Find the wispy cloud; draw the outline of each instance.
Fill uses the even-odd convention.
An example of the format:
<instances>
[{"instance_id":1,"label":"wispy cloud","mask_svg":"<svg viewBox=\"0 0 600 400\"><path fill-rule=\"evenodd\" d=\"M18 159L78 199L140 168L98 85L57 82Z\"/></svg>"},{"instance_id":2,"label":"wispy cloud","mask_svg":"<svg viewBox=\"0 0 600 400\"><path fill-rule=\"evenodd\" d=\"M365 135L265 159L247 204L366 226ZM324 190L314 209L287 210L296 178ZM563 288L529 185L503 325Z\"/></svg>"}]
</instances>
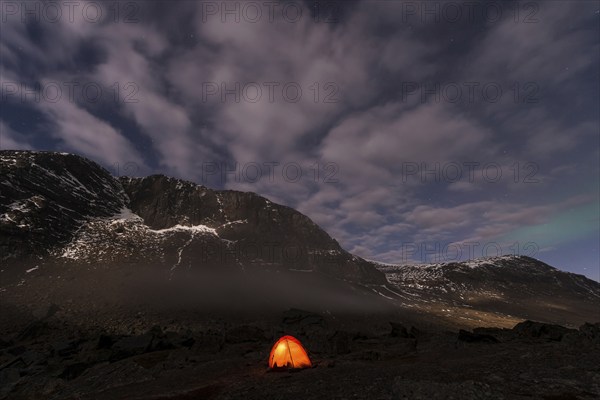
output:
<instances>
[{"instance_id":1,"label":"wispy cloud","mask_svg":"<svg viewBox=\"0 0 600 400\"><path fill-rule=\"evenodd\" d=\"M525 23L524 3L511 4L523 13L507 12L496 22L475 14L475 21L457 21L421 15L423 3L413 2L418 14L409 14L403 2L363 2L343 4L337 23L316 22L307 4L301 3L303 17L291 23L278 9L271 17L264 7L260 22L207 13L206 2L142 3L136 23L108 13L93 24L77 12L74 20L28 24L15 17L2 24L2 82L44 83L73 81L92 82L112 96L101 101L23 101L15 94L7 100L12 105L42 113L47 132L17 132L16 113L2 114L2 147L38 147L48 137L70 150L106 163L136 162L142 167L219 187L257 192L305 212L349 249L365 256L390 261L407 254L399 242L494 240L522 227L540 225L565 209L565 199L593 193L585 183L598 179L598 95L588 88L597 86L598 47L597 7L594 3L538 2L534 22ZM259 179L246 179L241 172L249 165L276 165L274 176L264 168ZM441 86L460 87L463 100L455 102L429 89ZM462 165L462 179L453 180L430 169ZM504 93L492 102L481 90L486 84L498 85ZM215 173L204 183L206 164L234 169L234 173ZM302 179L291 179L282 171L287 164L300 167ZM535 165L535 183L524 184L525 165ZM501 181L489 179L486 162L502 172ZM469 102L467 84L475 84L475 102ZM407 163L427 171L407 171ZM463 163L477 163L470 171ZM115 83L120 96L113 98Z\"/></svg>"},{"instance_id":2,"label":"wispy cloud","mask_svg":"<svg viewBox=\"0 0 600 400\"><path fill-rule=\"evenodd\" d=\"M14 132L4 121L0 120L0 149L5 150L30 150L34 148L28 143L20 138L18 133Z\"/></svg>"}]
</instances>

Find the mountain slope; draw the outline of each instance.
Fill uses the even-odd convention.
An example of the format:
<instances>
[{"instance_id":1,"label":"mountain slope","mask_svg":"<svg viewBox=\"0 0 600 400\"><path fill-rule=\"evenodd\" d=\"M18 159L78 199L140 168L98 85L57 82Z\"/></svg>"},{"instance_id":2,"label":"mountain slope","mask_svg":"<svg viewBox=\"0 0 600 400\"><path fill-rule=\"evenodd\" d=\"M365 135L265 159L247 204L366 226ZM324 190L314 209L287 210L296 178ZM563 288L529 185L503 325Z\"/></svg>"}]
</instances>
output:
<instances>
[{"instance_id":1,"label":"mountain slope","mask_svg":"<svg viewBox=\"0 0 600 400\"><path fill-rule=\"evenodd\" d=\"M291 269L322 273L332 277L355 282L384 284L386 278L369 263L344 251L339 244L307 217L289 207L281 206L253 193L230 191L215 191L194 183L158 175L142 178L114 178L100 166L82 157L60 153L20 151L1 151L0 156L0 172L3 176L0 201L0 243L3 259L10 269L19 268L21 273L40 257L47 262L68 262L92 266L124 263L162 266L169 271L204 268L241 271L253 268L287 271Z\"/></svg>"},{"instance_id":2,"label":"mountain slope","mask_svg":"<svg viewBox=\"0 0 600 400\"><path fill-rule=\"evenodd\" d=\"M327 311L334 302L346 310L355 310L369 303L369 312L393 309L406 315L414 314L448 324L511 326L525 318L570 325L599 320L600 285L582 276L561 271L532 258L508 256L457 263L404 266L385 265L367 261L347 252L332 238L307 217L288 207L276 204L254 193L213 190L195 183L159 175L141 178L113 177L99 165L76 155L45 152L1 151L0 156L0 245L2 260L0 271L0 296L17 304L35 304L67 300L83 310L121 296L160 299L188 297L180 304L198 304L201 300L213 307L217 297L228 307L259 299L281 304L286 297L291 305L308 300L319 309Z\"/></svg>"},{"instance_id":3,"label":"mountain slope","mask_svg":"<svg viewBox=\"0 0 600 400\"><path fill-rule=\"evenodd\" d=\"M96 164L86 159L75 155L43 152L3 151L0 154L0 240L0 251L2 259L22 257L31 254L46 254L53 245L69 240L82 223L91 218L106 217L114 214L124 207L127 200L123 187L105 170Z\"/></svg>"},{"instance_id":4,"label":"mountain slope","mask_svg":"<svg viewBox=\"0 0 600 400\"><path fill-rule=\"evenodd\" d=\"M584 276L559 270L531 257L506 255L460 262L417 265L390 265L376 264L377 268L386 274L388 281L392 284L408 299L450 317L473 318L478 311L494 313L503 316L534 319L566 324L576 324L572 321L600 320L600 284Z\"/></svg>"}]
</instances>

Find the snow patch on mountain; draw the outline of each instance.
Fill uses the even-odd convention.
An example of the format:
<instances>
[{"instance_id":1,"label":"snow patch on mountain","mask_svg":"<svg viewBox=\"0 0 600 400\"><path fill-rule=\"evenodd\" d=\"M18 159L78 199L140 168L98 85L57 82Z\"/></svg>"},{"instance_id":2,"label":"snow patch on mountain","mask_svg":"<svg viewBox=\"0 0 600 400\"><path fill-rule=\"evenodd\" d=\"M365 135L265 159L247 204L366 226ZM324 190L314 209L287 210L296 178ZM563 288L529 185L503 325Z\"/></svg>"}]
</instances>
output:
<instances>
[{"instance_id":1,"label":"snow patch on mountain","mask_svg":"<svg viewBox=\"0 0 600 400\"><path fill-rule=\"evenodd\" d=\"M216 230L205 225L195 225L187 226L178 224L174 226L169 228L157 230L148 229L153 232L158 234L162 234L169 233L176 231L186 231L194 233L205 233L212 234L218 236Z\"/></svg>"},{"instance_id":2,"label":"snow patch on mountain","mask_svg":"<svg viewBox=\"0 0 600 400\"><path fill-rule=\"evenodd\" d=\"M503 261L517 261L522 260L521 256L515 255L504 255L502 256L483 257L476 259L472 259L461 263L461 264L470 268L476 268L484 266L504 266Z\"/></svg>"},{"instance_id":3,"label":"snow patch on mountain","mask_svg":"<svg viewBox=\"0 0 600 400\"><path fill-rule=\"evenodd\" d=\"M131 251L131 247L145 246L156 250L162 248L164 240L170 239L174 235L183 233L189 235L183 246L179 247L177 251L178 257L177 266L181 261L181 255L184 249L194 240L197 235L208 235L219 238L216 229L205 225L184 225L178 224L172 227L156 230L148 227L140 216L132 212L129 208L123 207L117 214L107 218L98 218L87 223L78 231L73 239L57 253L57 257L75 260L97 259L107 257L115 253L125 254Z\"/></svg>"},{"instance_id":4,"label":"snow patch on mountain","mask_svg":"<svg viewBox=\"0 0 600 400\"><path fill-rule=\"evenodd\" d=\"M125 222L123 221L134 220L142 220L140 216L131 211L128 207L123 207L118 213L111 217L112 223Z\"/></svg>"}]
</instances>

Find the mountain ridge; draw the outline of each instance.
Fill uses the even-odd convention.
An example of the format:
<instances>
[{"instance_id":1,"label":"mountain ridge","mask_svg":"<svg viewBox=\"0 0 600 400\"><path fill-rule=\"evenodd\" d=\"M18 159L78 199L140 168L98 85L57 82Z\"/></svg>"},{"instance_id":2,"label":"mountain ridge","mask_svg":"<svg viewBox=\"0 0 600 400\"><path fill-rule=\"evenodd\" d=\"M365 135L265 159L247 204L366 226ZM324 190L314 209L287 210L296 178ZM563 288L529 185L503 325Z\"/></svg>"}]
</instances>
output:
<instances>
[{"instance_id":1,"label":"mountain ridge","mask_svg":"<svg viewBox=\"0 0 600 400\"><path fill-rule=\"evenodd\" d=\"M189 259L206 259L206 264L225 264L231 268L252 264L258 259L276 269L294 268L317 271L332 276L353 281L385 284L385 276L364 260L350 254L308 217L289 207L277 204L255 193L229 190L217 191L192 182L160 175L139 178L129 177L113 177L101 166L80 156L63 153L24 151L0 151L0 173L8 178L0 184L3 194L0 198L0 246L4 261L10 262L29 255L44 256L68 253L73 256L77 250L72 243L87 243L90 264L108 261L114 262L124 258L133 263L137 259L159 263L175 254L179 266L185 250ZM174 232L163 240L153 241L156 237L152 232L179 226L205 226L215 231ZM137 251L131 239L128 244L118 243L124 232L132 232L132 239L143 247L144 240L154 243L152 247ZM122 213L126 207L142 219L115 224L113 217ZM258 245L267 248L269 260L263 255L247 254ZM105 244L122 250L122 254L102 249ZM231 251L231 245L235 242L239 249ZM169 254L157 252L165 248ZM19 207L21 203L34 206ZM139 224L147 226L145 231Z\"/></svg>"},{"instance_id":2,"label":"mountain ridge","mask_svg":"<svg viewBox=\"0 0 600 400\"><path fill-rule=\"evenodd\" d=\"M570 325L600 318L597 314L600 284L582 276L559 270L533 258L522 256L505 256L451 263L410 266L381 264L350 254L308 217L289 207L277 204L255 193L230 190L214 190L190 181L159 175L143 177L113 177L106 169L80 156L54 152L0 151L0 172L4 178L0 184L0 247L3 265L0 276L0 291L7 291L26 302L27 292L20 289L35 285L41 294L51 289L59 298L67 284L63 280L94 282L107 279L106 285L121 285L120 280L150 279L158 290L172 279L194 282L194 274L202 273L201 287L214 278L205 274L222 274L219 284L226 291L240 288L222 281L253 276L258 291L278 290L277 283L265 288L260 280L284 280L288 292L293 291L299 279L304 279L303 289L296 293L293 301L315 295L314 288L331 278L342 284L329 282L319 293L330 299L329 288L333 286L340 297L360 295L359 303L376 296L382 303L372 309L390 306L431 316L452 323L461 320L474 326L486 323L507 326L527 318ZM147 291L136 283L136 290Z\"/></svg>"},{"instance_id":3,"label":"mountain ridge","mask_svg":"<svg viewBox=\"0 0 600 400\"><path fill-rule=\"evenodd\" d=\"M414 265L375 265L379 270L385 273L390 284L403 288L404 295L415 301L427 304L437 304L441 314L462 314L467 308L504 315L555 322L569 325L568 321L581 311L580 322L590 316L600 320L600 312L596 310L600 299L600 284L582 275L560 270L532 257L517 255L507 255L455 262Z\"/></svg>"}]
</instances>

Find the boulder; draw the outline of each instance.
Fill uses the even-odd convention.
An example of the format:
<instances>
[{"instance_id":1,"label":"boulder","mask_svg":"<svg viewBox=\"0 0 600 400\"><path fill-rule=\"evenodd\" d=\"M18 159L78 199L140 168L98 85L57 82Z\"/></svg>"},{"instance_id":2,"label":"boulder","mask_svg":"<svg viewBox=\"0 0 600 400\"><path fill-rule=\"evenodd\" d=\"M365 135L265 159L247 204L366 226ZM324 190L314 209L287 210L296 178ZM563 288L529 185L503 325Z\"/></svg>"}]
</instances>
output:
<instances>
[{"instance_id":1,"label":"boulder","mask_svg":"<svg viewBox=\"0 0 600 400\"><path fill-rule=\"evenodd\" d=\"M347 356L350 360L371 361L377 361L382 359L383 357L381 352L376 350L365 350L354 353L352 353Z\"/></svg>"},{"instance_id":2,"label":"boulder","mask_svg":"<svg viewBox=\"0 0 600 400\"><path fill-rule=\"evenodd\" d=\"M345 331L336 331L328 337L328 343L330 343L331 349L332 354L346 354L351 351L350 346L350 335Z\"/></svg>"},{"instance_id":3,"label":"boulder","mask_svg":"<svg viewBox=\"0 0 600 400\"><path fill-rule=\"evenodd\" d=\"M78 342L71 340L63 340L52 343L52 354L56 356L62 357L66 357L76 353L78 350Z\"/></svg>"},{"instance_id":4,"label":"boulder","mask_svg":"<svg viewBox=\"0 0 600 400\"><path fill-rule=\"evenodd\" d=\"M527 320L516 325L513 329L520 337L543 339L553 341L561 341L564 335L572 332L576 332L576 330L567 328L559 325L549 324Z\"/></svg>"},{"instance_id":5,"label":"boulder","mask_svg":"<svg viewBox=\"0 0 600 400\"><path fill-rule=\"evenodd\" d=\"M413 338L418 339L426 335L427 334L423 331L413 326L411 326L408 332L409 336L409 337Z\"/></svg>"},{"instance_id":6,"label":"boulder","mask_svg":"<svg viewBox=\"0 0 600 400\"><path fill-rule=\"evenodd\" d=\"M594 324L586 322L586 323L579 327L579 332L580 336L585 340L594 343L600 343L600 322Z\"/></svg>"},{"instance_id":7,"label":"boulder","mask_svg":"<svg viewBox=\"0 0 600 400\"><path fill-rule=\"evenodd\" d=\"M195 345L199 350L210 352L218 352L222 350L224 346L225 342L225 335L221 330L209 329L209 330L199 333L196 338Z\"/></svg>"},{"instance_id":8,"label":"boulder","mask_svg":"<svg viewBox=\"0 0 600 400\"><path fill-rule=\"evenodd\" d=\"M96 348L99 349L108 349L122 337L120 336L105 334L101 334L98 339Z\"/></svg>"},{"instance_id":9,"label":"boulder","mask_svg":"<svg viewBox=\"0 0 600 400\"><path fill-rule=\"evenodd\" d=\"M61 373L58 377L62 379L69 380L74 379L80 375L92 365L82 362L75 362L77 363L72 363L65 366Z\"/></svg>"},{"instance_id":10,"label":"boulder","mask_svg":"<svg viewBox=\"0 0 600 400\"><path fill-rule=\"evenodd\" d=\"M500 342L510 342L519 339L519 333L512 329L505 328L483 327L472 328L472 332L478 334L483 334L492 336Z\"/></svg>"},{"instance_id":11,"label":"boulder","mask_svg":"<svg viewBox=\"0 0 600 400\"><path fill-rule=\"evenodd\" d=\"M411 327L407 329L404 325L400 324L401 323L390 322L392 329L390 333L390 337L407 338L416 338L420 332L415 327Z\"/></svg>"},{"instance_id":12,"label":"boulder","mask_svg":"<svg viewBox=\"0 0 600 400\"><path fill-rule=\"evenodd\" d=\"M457 338L458 341L470 343L497 343L500 341L493 336L488 334L479 333L475 333L460 329Z\"/></svg>"},{"instance_id":13,"label":"boulder","mask_svg":"<svg viewBox=\"0 0 600 400\"><path fill-rule=\"evenodd\" d=\"M110 358L113 361L119 360L150 351L153 338L153 335L147 333L142 335L124 337L118 340L111 348L113 352Z\"/></svg>"}]
</instances>

